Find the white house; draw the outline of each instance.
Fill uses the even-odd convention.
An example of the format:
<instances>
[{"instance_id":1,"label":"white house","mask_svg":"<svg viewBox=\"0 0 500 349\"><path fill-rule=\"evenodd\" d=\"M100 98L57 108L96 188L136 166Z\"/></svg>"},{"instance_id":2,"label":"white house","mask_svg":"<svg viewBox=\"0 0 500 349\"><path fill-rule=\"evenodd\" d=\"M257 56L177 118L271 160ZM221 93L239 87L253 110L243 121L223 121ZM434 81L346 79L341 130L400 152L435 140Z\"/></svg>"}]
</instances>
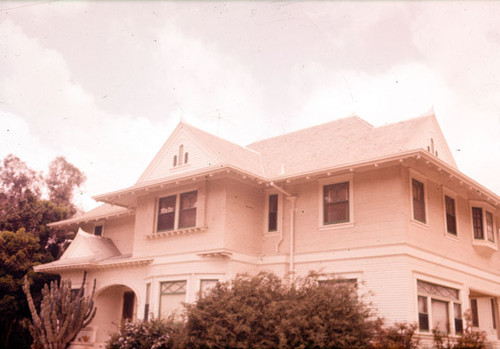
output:
<instances>
[{"instance_id":1,"label":"white house","mask_svg":"<svg viewBox=\"0 0 500 349\"><path fill-rule=\"evenodd\" d=\"M417 322L424 342L431 339L431 330L437 326L455 336L464 328L464 312L471 308L475 327L487 332L489 341L500 349L499 311L500 283L500 254L498 250L500 219L500 197L459 171L433 114L377 128L355 116L261 141L242 147L181 122L136 183L128 188L95 196L103 205L80 216L51 224L55 226L79 232L60 260L35 267L38 272L57 273L78 285L85 270L89 280L97 279L96 297L97 315L90 326L80 333L73 348L101 348L123 318L142 319L150 316L161 317L198 297L200 290L211 287L217 280L229 280L238 273L270 270L280 275L304 275L310 270L336 274L358 282L360 292L370 291L370 298L380 315L391 321Z\"/></svg>"}]
</instances>

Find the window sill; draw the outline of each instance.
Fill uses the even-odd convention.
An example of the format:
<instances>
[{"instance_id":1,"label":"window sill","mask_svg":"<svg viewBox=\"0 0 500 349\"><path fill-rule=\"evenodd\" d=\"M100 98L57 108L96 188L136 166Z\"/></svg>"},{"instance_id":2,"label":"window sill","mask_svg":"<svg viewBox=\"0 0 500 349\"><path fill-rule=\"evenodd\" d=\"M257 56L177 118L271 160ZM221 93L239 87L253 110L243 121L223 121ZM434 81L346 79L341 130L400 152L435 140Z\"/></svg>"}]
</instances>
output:
<instances>
[{"instance_id":1,"label":"window sill","mask_svg":"<svg viewBox=\"0 0 500 349\"><path fill-rule=\"evenodd\" d=\"M415 226L429 230L430 229L428 224L417 220L411 219L411 224L415 225Z\"/></svg>"},{"instance_id":2,"label":"window sill","mask_svg":"<svg viewBox=\"0 0 500 349\"><path fill-rule=\"evenodd\" d=\"M187 228L168 231L157 232L146 236L147 239L154 239L163 238L171 236L187 234L188 233L199 232L207 230L207 227L200 226L198 227L193 227Z\"/></svg>"},{"instance_id":3,"label":"window sill","mask_svg":"<svg viewBox=\"0 0 500 349\"><path fill-rule=\"evenodd\" d=\"M446 238L455 242L461 242L461 239L456 235L446 232L445 235Z\"/></svg>"},{"instance_id":4,"label":"window sill","mask_svg":"<svg viewBox=\"0 0 500 349\"><path fill-rule=\"evenodd\" d=\"M355 227L353 222L344 222L342 223L335 223L326 225L322 225L318 227L318 230L322 231L335 230L339 229Z\"/></svg>"},{"instance_id":5,"label":"window sill","mask_svg":"<svg viewBox=\"0 0 500 349\"><path fill-rule=\"evenodd\" d=\"M474 239L472 241L472 245L479 248L483 248L488 249L493 251L497 251L498 249L498 247L496 243L484 240L480 240Z\"/></svg>"}]
</instances>

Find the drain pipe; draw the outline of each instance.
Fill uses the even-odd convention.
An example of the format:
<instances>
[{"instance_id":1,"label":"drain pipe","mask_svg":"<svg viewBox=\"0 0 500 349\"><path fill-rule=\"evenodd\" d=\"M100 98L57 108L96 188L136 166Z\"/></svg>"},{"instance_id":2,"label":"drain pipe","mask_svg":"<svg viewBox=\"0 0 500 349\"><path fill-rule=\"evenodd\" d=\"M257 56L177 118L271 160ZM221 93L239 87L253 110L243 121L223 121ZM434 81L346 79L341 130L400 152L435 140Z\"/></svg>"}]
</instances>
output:
<instances>
[{"instance_id":1,"label":"drain pipe","mask_svg":"<svg viewBox=\"0 0 500 349\"><path fill-rule=\"evenodd\" d=\"M291 280L293 283L295 275L294 256L294 231L295 205L297 198L272 182L270 184L271 186L285 195L287 200L291 202L290 215L290 253L289 270L291 274ZM283 228L280 231L280 239L276 247L278 253L279 246L283 240Z\"/></svg>"}]
</instances>

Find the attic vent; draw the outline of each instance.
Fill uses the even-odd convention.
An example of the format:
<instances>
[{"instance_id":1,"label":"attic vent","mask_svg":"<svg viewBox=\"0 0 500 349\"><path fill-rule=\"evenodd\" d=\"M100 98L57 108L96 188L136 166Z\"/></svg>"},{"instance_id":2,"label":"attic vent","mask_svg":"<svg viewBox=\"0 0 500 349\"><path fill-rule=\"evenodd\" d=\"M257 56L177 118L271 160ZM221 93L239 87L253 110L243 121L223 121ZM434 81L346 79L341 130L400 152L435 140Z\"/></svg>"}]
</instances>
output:
<instances>
[{"instance_id":1,"label":"attic vent","mask_svg":"<svg viewBox=\"0 0 500 349\"><path fill-rule=\"evenodd\" d=\"M187 152L184 153L184 147L182 144L179 146L178 155L174 155L173 160L173 167L175 167L178 165L187 164L189 159L189 153Z\"/></svg>"},{"instance_id":2,"label":"attic vent","mask_svg":"<svg viewBox=\"0 0 500 349\"><path fill-rule=\"evenodd\" d=\"M436 156L438 156L438 151L436 150L435 149L434 141L432 137L430 140L430 146L427 146L427 151Z\"/></svg>"}]
</instances>

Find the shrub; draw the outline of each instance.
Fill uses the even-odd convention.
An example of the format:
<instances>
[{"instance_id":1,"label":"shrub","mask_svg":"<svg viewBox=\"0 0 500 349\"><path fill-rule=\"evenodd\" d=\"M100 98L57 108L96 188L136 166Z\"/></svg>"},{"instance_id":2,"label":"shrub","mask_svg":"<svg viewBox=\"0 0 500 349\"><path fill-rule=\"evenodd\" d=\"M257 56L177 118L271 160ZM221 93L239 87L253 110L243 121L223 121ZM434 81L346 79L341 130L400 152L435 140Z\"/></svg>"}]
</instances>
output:
<instances>
[{"instance_id":1,"label":"shrub","mask_svg":"<svg viewBox=\"0 0 500 349\"><path fill-rule=\"evenodd\" d=\"M219 283L196 303L187 305L186 339L188 348L367 348L372 338L376 323L372 318L372 310L358 296L353 287L339 279L335 279L327 285L320 285L317 274L311 274L291 284L285 282L277 276L268 272L262 272L255 276L239 275L232 282Z\"/></svg>"},{"instance_id":2,"label":"shrub","mask_svg":"<svg viewBox=\"0 0 500 349\"><path fill-rule=\"evenodd\" d=\"M473 329L472 322L472 315L469 309L465 314L465 321L466 327L463 333L456 337L451 337L447 334L443 333L435 327L432 332L433 334L434 347L437 349L485 349L486 333L483 331L478 331Z\"/></svg>"},{"instance_id":3,"label":"shrub","mask_svg":"<svg viewBox=\"0 0 500 349\"><path fill-rule=\"evenodd\" d=\"M161 320L157 319L153 319L148 321L137 321L131 322L127 321L122 324L119 332L111 335L106 347L108 349L169 349L176 348L175 343L179 344L183 342L180 335L182 324L175 323L173 319Z\"/></svg>"},{"instance_id":4,"label":"shrub","mask_svg":"<svg viewBox=\"0 0 500 349\"><path fill-rule=\"evenodd\" d=\"M384 327L383 319L378 319L377 328L371 347L373 349L417 349L420 341L415 336L418 325L414 324L398 323L388 327Z\"/></svg>"}]
</instances>

